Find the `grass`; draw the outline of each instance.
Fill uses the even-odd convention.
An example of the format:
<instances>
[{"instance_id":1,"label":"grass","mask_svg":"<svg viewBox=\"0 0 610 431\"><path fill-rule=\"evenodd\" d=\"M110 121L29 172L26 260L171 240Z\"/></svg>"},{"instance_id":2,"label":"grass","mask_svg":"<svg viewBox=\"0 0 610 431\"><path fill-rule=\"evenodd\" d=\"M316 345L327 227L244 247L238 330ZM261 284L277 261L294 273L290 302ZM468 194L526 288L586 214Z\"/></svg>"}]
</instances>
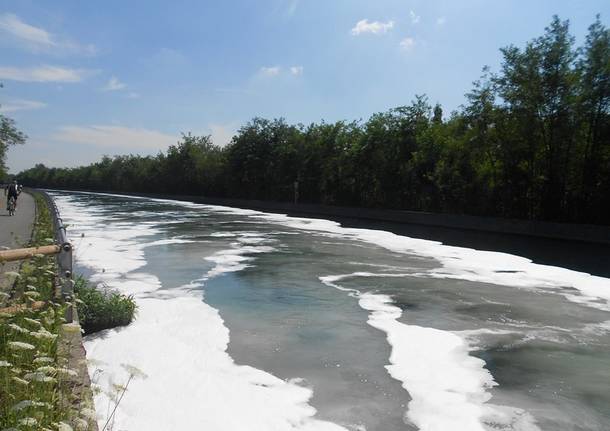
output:
<instances>
[{"instance_id":1,"label":"grass","mask_svg":"<svg viewBox=\"0 0 610 431\"><path fill-rule=\"evenodd\" d=\"M102 288L91 286L84 278L80 277L76 280L74 289L77 298L76 303L80 323L84 330L85 334L89 334L102 330L119 326L125 326L132 322L136 312L137 306L132 296L127 296L106 288Z\"/></svg>"},{"instance_id":2,"label":"grass","mask_svg":"<svg viewBox=\"0 0 610 431\"><path fill-rule=\"evenodd\" d=\"M59 333L65 321L64 317L67 306L57 298L55 289L56 269L54 257L37 255L22 263L19 273L6 273L15 280L13 292L0 316L0 429L29 430L58 430L67 431L73 429L72 425L87 423L71 407L72 396L70 382L77 372L62 365L57 353ZM42 196L36 195L37 213L31 246L47 245L53 242L53 229L50 213ZM82 412L84 417L91 412Z\"/></svg>"}]
</instances>

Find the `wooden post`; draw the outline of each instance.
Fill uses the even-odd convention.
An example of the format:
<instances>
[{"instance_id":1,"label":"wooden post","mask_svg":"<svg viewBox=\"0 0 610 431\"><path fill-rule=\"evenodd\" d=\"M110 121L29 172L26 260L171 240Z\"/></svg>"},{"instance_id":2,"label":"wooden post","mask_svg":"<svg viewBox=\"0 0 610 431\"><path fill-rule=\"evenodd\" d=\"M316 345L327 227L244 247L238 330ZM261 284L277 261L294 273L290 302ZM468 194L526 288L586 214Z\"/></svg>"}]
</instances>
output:
<instances>
[{"instance_id":1,"label":"wooden post","mask_svg":"<svg viewBox=\"0 0 610 431\"><path fill-rule=\"evenodd\" d=\"M60 253L61 249L59 245L48 245L46 246L18 249L4 250L0 251L0 263L27 259L32 257L38 254L47 255L52 255Z\"/></svg>"}]
</instances>

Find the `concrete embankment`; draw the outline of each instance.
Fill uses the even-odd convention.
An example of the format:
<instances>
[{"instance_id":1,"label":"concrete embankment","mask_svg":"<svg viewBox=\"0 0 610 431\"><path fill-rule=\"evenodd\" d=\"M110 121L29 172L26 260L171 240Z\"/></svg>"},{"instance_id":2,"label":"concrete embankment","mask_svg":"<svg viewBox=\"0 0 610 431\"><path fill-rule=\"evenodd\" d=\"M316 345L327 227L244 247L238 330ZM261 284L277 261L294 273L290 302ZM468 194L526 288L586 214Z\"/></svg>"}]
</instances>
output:
<instances>
[{"instance_id":1,"label":"concrete embankment","mask_svg":"<svg viewBox=\"0 0 610 431\"><path fill-rule=\"evenodd\" d=\"M604 244L610 244L610 226L545 222L488 217L395 210L334 206L314 204L296 204L284 202L222 198L213 198L191 195L176 195L141 193L126 193L109 191L109 193L131 196L138 196L179 200L205 204L228 206L272 212L287 213L293 215L305 215L311 217L323 217L357 219L414 225L431 226L453 229L466 230L564 240Z\"/></svg>"}]
</instances>

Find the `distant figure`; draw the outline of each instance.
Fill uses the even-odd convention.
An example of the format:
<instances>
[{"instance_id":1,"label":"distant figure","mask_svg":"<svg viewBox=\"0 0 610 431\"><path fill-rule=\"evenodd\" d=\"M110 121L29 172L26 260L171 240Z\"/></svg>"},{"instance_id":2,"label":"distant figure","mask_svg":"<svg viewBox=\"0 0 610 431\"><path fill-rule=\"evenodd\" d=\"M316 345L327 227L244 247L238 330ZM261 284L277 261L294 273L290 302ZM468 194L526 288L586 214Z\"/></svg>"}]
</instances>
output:
<instances>
[{"instance_id":1,"label":"distant figure","mask_svg":"<svg viewBox=\"0 0 610 431\"><path fill-rule=\"evenodd\" d=\"M15 203L15 208L17 205L17 201L18 197L21 192L21 186L17 184L17 180L13 180L10 184L6 186L4 192L5 196L7 196L7 211L8 209L8 204L11 198L13 198Z\"/></svg>"}]
</instances>

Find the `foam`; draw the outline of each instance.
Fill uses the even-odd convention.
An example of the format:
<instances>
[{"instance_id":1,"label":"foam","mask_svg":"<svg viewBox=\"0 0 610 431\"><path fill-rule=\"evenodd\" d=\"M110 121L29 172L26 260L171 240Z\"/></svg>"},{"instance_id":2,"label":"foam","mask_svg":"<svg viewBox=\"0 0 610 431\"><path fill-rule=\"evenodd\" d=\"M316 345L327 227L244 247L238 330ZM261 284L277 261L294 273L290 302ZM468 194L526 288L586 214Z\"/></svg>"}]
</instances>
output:
<instances>
[{"instance_id":1,"label":"foam","mask_svg":"<svg viewBox=\"0 0 610 431\"><path fill-rule=\"evenodd\" d=\"M570 301L594 308L610 311L610 279L559 267L537 264L526 258L505 253L450 246L435 241L412 238L398 235L387 231L341 227L339 223L322 219L311 219L292 217L281 214L260 213L250 216L297 229L320 232L337 237L362 241L379 246L394 252L431 258L441 262L441 267L411 276L460 279L468 281L537 289L561 294ZM578 290L578 294L567 293L565 288Z\"/></svg>"},{"instance_id":2,"label":"foam","mask_svg":"<svg viewBox=\"0 0 610 431\"><path fill-rule=\"evenodd\" d=\"M77 263L94 271L92 278L125 293L134 294L138 307L138 318L129 326L105 331L86 338L85 345L91 362L89 369L92 379L103 390L94 397L100 429L113 407L114 385L125 385L129 378L129 372L122 364L134 366L149 377L132 379L127 391L117 409L113 429L156 430L203 429L224 430L346 431L341 426L314 418L316 411L309 403L314 392L298 380L284 381L264 371L235 363L226 351L230 334L217 310L201 300L201 293L191 294L185 289L160 290L161 284L155 276L138 271L146 264L143 251L146 246L159 245L158 241L144 242L145 236L157 232L152 224L144 228L129 228L127 224L115 223L96 215L100 207L79 205L70 198L58 195L56 201L75 243L79 243L78 234L85 232L87 245L81 244L76 255ZM256 254L274 251L270 246L244 246L238 241L230 245L234 248L214 254L210 259L217 266L206 274L207 278L239 269Z\"/></svg>"},{"instance_id":3,"label":"foam","mask_svg":"<svg viewBox=\"0 0 610 431\"><path fill-rule=\"evenodd\" d=\"M346 288L337 283L344 279L356 277L377 277L394 276L395 274L357 273L320 277L321 283L347 292L358 299L360 307L370 312L368 324L386 333L387 339L392 348L389 364L386 368L391 376L400 381L412 397L406 413L407 419L423 431L481 431L498 428L514 430L538 430L533 417L521 409L505 406L495 406L487 403L491 397L488 389L496 385L490 373L484 368L485 362L469 355L471 347L467 339L456 333L414 325L408 325L398 321L402 314L401 309L392 304L391 296L374 293L362 293L355 289Z\"/></svg>"}]
</instances>

